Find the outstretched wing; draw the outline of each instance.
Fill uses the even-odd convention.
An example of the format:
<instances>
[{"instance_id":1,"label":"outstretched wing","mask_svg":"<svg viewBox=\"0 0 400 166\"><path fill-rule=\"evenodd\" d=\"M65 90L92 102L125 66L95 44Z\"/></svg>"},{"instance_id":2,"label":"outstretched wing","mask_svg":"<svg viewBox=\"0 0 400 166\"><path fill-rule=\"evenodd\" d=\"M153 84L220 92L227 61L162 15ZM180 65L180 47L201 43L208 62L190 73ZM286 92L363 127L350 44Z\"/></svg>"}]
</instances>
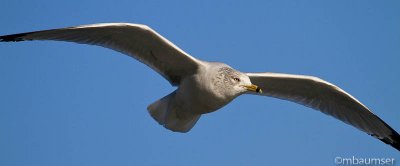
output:
<instances>
[{"instance_id":1,"label":"outstretched wing","mask_svg":"<svg viewBox=\"0 0 400 166\"><path fill-rule=\"evenodd\" d=\"M0 41L7 42L11 41L14 42L29 40L51 40L73 42L84 44L96 45L112 49L128 55L140 61L155 70L165 78L173 85L177 85L184 76L192 74L197 70L200 61L189 55L169 41L147 26L138 24L118 23L103 23L101 24L84 25L80 26L58 29L40 31L1 36L0 37Z\"/></svg>"},{"instance_id":2,"label":"outstretched wing","mask_svg":"<svg viewBox=\"0 0 400 166\"><path fill-rule=\"evenodd\" d=\"M247 73L252 83L259 86L263 90L263 94L255 93L252 94L263 95L291 101L307 106L320 111L326 114L334 117L367 133L394 147L395 148L400 151L400 137L398 133L376 115L372 113L369 109L356 99L338 87L330 83L315 77L296 75L272 73Z\"/></svg>"}]
</instances>

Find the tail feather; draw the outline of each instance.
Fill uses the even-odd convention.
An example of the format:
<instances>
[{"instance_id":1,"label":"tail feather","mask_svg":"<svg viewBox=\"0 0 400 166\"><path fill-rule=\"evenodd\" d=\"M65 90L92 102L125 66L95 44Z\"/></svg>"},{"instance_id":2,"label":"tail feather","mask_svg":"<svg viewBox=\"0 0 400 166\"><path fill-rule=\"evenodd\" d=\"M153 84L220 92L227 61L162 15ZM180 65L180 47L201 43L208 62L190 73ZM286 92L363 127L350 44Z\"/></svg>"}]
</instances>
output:
<instances>
[{"instance_id":1,"label":"tail feather","mask_svg":"<svg viewBox=\"0 0 400 166\"><path fill-rule=\"evenodd\" d=\"M192 114L184 110L176 104L175 100L175 96L176 92L175 91L170 94L162 98L148 106L148 110L151 116L161 125L170 130L177 132L188 132L196 123L200 117L201 115L196 114Z\"/></svg>"}]
</instances>

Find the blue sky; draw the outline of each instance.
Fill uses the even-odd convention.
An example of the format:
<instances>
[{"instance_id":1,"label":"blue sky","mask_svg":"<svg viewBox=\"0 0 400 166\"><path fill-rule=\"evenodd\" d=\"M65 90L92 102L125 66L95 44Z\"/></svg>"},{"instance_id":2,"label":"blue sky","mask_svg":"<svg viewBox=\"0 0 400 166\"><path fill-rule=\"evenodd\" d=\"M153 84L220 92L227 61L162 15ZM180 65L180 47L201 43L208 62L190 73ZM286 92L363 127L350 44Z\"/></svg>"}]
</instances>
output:
<instances>
[{"instance_id":1,"label":"blue sky","mask_svg":"<svg viewBox=\"0 0 400 166\"><path fill-rule=\"evenodd\" d=\"M158 125L146 112L147 105L176 89L147 66L117 52L99 47L60 42L22 42L18 43L0 43L0 165L10 166L25 165L57 165L61 166L82 165L334 165L334 157L386 157L400 160L399 152L378 140L320 112L289 102L271 98L252 96L241 96L219 111L203 116L192 130L185 134L171 132ZM224 62L239 70L249 72L261 72L265 71L318 76L339 86L357 98L395 129L400 132L400 111L398 107L400 96L400 30L400 1L384 1L346 0L324 1L290 1L280 0L259 2L255 1L194 1L190 2L172 1L105 1L101 0L85 1L70 0L66 1L14 0L2 2L0 34L6 34L102 22L126 22L147 24L191 55L203 60Z\"/></svg>"}]
</instances>

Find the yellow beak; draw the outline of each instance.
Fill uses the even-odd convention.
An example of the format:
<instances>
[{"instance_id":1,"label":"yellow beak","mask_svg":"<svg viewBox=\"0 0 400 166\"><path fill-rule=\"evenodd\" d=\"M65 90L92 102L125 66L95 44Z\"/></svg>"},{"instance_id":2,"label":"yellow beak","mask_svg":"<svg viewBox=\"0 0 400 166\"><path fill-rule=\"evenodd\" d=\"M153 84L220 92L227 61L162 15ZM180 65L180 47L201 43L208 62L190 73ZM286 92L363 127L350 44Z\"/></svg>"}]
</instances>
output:
<instances>
[{"instance_id":1,"label":"yellow beak","mask_svg":"<svg viewBox=\"0 0 400 166\"><path fill-rule=\"evenodd\" d=\"M244 87L249 91L260 93L262 93L261 87L260 89L258 86L254 85L243 85L243 87Z\"/></svg>"}]
</instances>

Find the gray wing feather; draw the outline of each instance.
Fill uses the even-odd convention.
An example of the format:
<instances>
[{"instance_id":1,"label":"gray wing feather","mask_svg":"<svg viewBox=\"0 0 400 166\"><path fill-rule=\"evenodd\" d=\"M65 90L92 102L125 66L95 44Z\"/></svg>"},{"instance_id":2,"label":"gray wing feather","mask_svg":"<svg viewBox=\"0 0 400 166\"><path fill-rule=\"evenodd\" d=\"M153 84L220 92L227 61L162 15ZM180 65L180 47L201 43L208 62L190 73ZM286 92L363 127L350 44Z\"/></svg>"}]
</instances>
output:
<instances>
[{"instance_id":1,"label":"gray wing feather","mask_svg":"<svg viewBox=\"0 0 400 166\"><path fill-rule=\"evenodd\" d=\"M400 137L398 133L377 116L371 112L368 108L348 93L336 86L330 83L316 77L296 75L272 73L247 73L252 83L258 86L263 90L263 94L253 93L254 94L268 96L291 101L307 106L320 111L326 114L334 117L367 133L394 147L395 148L400 151Z\"/></svg>"},{"instance_id":2,"label":"gray wing feather","mask_svg":"<svg viewBox=\"0 0 400 166\"><path fill-rule=\"evenodd\" d=\"M100 24L96 24L65 28L32 32L16 34L12 35L0 36L0 41L14 41L37 40L51 40L73 42L84 44L96 45L112 49L128 55L140 61L155 70L165 78L173 85L177 85L184 76L192 74L197 71L199 61L186 53L169 41L147 26L138 24L118 23L104 23Z\"/></svg>"}]
</instances>

